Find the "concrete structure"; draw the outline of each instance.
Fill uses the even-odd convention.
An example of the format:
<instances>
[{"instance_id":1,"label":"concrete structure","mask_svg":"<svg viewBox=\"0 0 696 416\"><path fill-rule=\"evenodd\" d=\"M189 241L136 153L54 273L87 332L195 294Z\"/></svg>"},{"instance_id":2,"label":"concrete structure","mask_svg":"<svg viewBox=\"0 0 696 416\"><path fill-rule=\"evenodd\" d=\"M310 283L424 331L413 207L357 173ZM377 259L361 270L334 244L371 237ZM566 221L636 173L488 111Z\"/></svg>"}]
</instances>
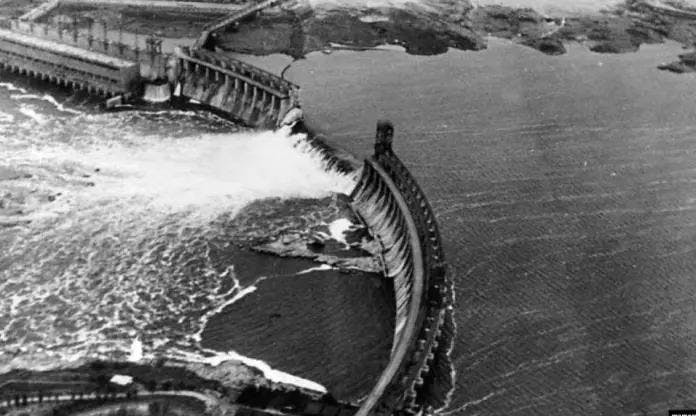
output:
<instances>
[{"instance_id":1,"label":"concrete structure","mask_svg":"<svg viewBox=\"0 0 696 416\"><path fill-rule=\"evenodd\" d=\"M446 272L439 233L433 212L422 191L408 170L393 152L391 147L393 128L390 123L380 122L378 129L374 155L365 161L361 177L351 196L355 210L382 245L382 254L386 277L394 281L396 309L396 326L390 361L375 386L361 405L356 415L362 416L399 413L414 414L421 412L429 413L446 405L453 387L453 374L449 356L454 336L453 306L453 284Z\"/></svg>"},{"instance_id":2,"label":"concrete structure","mask_svg":"<svg viewBox=\"0 0 696 416\"><path fill-rule=\"evenodd\" d=\"M225 18L210 25L200 39L207 39L210 34L268 7L278 4L283 0L268 0L248 5L167 1L131 0L98 0L94 1L74 0L53 0L36 8L18 20L11 20L5 37L22 38L23 48L10 48L10 40L0 44L0 54L10 70L50 79L63 85L95 91L108 96L122 94L139 97L143 91L148 92L146 99L159 102L166 100L169 94L164 92L173 90L178 84L182 96L202 103L252 127L275 128L289 110L298 106L296 95L297 86L279 77L245 63L199 48L177 48L171 57L162 53L162 41L153 37L147 37L145 49L133 46L109 39L106 23L100 25L101 37L94 36L94 27L90 26L88 31L78 28L76 22L70 30L49 24L34 21L59 6L65 4L103 5L117 7L132 6L158 10L174 10L180 12L234 12ZM46 45L52 45L55 64L36 58ZM96 64L111 59L110 69ZM167 77L171 84L171 89L161 84ZM133 75L133 67L138 68L140 79ZM115 81L116 72L122 77ZM113 63L120 65L118 69L113 68ZM167 68L170 63L175 68Z\"/></svg>"},{"instance_id":3,"label":"concrete structure","mask_svg":"<svg viewBox=\"0 0 696 416\"><path fill-rule=\"evenodd\" d=\"M77 89L81 89L107 96L134 92L139 87L139 67L135 62L124 60L100 53L81 49L76 47L0 28L0 65L6 69L54 82Z\"/></svg>"},{"instance_id":4,"label":"concrete structure","mask_svg":"<svg viewBox=\"0 0 696 416\"><path fill-rule=\"evenodd\" d=\"M194 45L195 48L206 48L209 44L210 37L214 35L215 32L231 26L235 26L242 20L250 16L258 13L264 9L265 9L279 4L286 0L265 0L258 3L248 5L248 6L229 15L224 18L210 24L205 27L198 39Z\"/></svg>"},{"instance_id":5,"label":"concrete structure","mask_svg":"<svg viewBox=\"0 0 696 416\"><path fill-rule=\"evenodd\" d=\"M298 106L296 95L298 88L295 84L241 61L205 50L182 48L175 53L176 62L172 80L179 84L181 96L192 99L224 113L231 118L239 120L252 127L275 128L289 110Z\"/></svg>"}]
</instances>

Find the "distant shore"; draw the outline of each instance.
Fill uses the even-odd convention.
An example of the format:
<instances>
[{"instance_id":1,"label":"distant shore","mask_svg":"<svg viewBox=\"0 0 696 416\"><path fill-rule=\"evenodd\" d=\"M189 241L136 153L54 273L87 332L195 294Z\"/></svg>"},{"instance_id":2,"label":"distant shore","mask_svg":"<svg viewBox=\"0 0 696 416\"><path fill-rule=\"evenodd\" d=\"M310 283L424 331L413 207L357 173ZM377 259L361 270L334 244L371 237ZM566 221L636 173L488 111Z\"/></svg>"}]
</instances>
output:
<instances>
[{"instance_id":1,"label":"distant shore","mask_svg":"<svg viewBox=\"0 0 696 416\"><path fill-rule=\"evenodd\" d=\"M567 42L580 42L596 53L624 53L637 51L640 45L674 40L688 47L696 43L696 32L690 28L690 17L695 11L658 7L659 3L643 0L627 0L622 3L614 2L606 8L563 13L557 6L551 14L529 8L517 8L486 2L476 7L469 2L431 2L427 0L405 6L385 0L380 7L346 6L340 3L300 0L293 0L245 22L234 30L217 34L215 47L222 51L260 55L280 53L299 59L311 52L338 49L368 49L387 44L402 46L407 53L421 55L441 54L452 48L467 50L485 50L489 36L507 39L549 55L565 54ZM111 28L120 27L126 32L144 34L154 33L169 38L195 38L205 24L220 16L208 14L182 17L168 11L163 15L130 7L121 8L66 5L56 9L45 19L60 22L75 18L80 26L92 21L108 21ZM0 0L0 17L17 17L40 4L39 0ZM676 72L690 72L696 70L691 54L686 54L680 60L659 68Z\"/></svg>"}]
</instances>

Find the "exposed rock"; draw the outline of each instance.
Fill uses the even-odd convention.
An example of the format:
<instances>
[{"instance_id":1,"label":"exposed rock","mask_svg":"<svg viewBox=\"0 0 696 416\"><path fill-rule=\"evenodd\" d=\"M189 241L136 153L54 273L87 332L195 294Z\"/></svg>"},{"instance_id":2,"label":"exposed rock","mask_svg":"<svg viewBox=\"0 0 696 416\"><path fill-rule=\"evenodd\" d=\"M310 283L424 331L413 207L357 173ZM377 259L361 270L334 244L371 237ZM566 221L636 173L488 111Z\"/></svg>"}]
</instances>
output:
<instances>
[{"instance_id":1,"label":"exposed rock","mask_svg":"<svg viewBox=\"0 0 696 416\"><path fill-rule=\"evenodd\" d=\"M359 248L341 249L339 244L329 245L328 242L338 243L333 240L321 240L322 244L317 244L318 239L316 235L309 234L305 235L291 234L284 234L272 241L253 246L252 249L259 252L277 255L281 257L298 257L310 259L320 263L329 265L347 271L352 269L375 273L382 273L382 267L376 255L376 246L369 240L364 240L364 244L361 243Z\"/></svg>"},{"instance_id":2,"label":"exposed rock","mask_svg":"<svg viewBox=\"0 0 696 416\"><path fill-rule=\"evenodd\" d=\"M297 58L301 57L310 52L330 48L332 44L339 44L344 48L365 49L384 44L402 45L408 53L428 55L446 52L449 47L478 50L486 46L483 39L466 26L458 23L469 9L458 6L453 6L457 13L448 19L429 10L415 7L411 9L389 8L371 8L361 9L344 7L316 10L299 1L294 7L286 9L280 13L268 13L242 25L234 32L222 33L217 39L217 46L223 49L256 54L285 53ZM257 41L264 38L264 42Z\"/></svg>"},{"instance_id":3,"label":"exposed rock","mask_svg":"<svg viewBox=\"0 0 696 416\"><path fill-rule=\"evenodd\" d=\"M696 52L690 52L688 53L679 55L680 60L667 64L659 65L658 68L664 70L677 73L685 73L696 72Z\"/></svg>"},{"instance_id":4,"label":"exposed rock","mask_svg":"<svg viewBox=\"0 0 696 416\"><path fill-rule=\"evenodd\" d=\"M538 50L543 53L550 55L563 55L566 51L565 47L563 43L559 38L555 37L550 37L548 38L542 38L538 39L530 38L522 40L520 43Z\"/></svg>"}]
</instances>

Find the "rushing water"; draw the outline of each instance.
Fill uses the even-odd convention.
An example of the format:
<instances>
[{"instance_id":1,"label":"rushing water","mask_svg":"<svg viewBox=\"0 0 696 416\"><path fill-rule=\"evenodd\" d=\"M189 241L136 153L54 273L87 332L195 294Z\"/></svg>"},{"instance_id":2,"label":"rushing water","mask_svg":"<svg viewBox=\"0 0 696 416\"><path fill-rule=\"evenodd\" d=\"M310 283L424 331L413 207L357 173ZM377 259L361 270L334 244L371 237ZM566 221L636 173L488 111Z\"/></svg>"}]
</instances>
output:
<instances>
[{"instance_id":1,"label":"rushing water","mask_svg":"<svg viewBox=\"0 0 696 416\"><path fill-rule=\"evenodd\" d=\"M358 154L370 153L377 116L391 119L395 125L395 149L422 185L436 212L456 284L458 336L454 352L458 382L450 414L551 415L666 414L668 408L696 407L696 255L696 78L692 75L677 75L656 70L656 65L673 59L681 49L673 44L648 46L631 55L598 55L572 44L568 55L553 58L507 42L492 40L490 50L479 52L452 51L442 56L421 57L386 51L317 53L292 65L287 77L303 86L301 98L308 118L340 145Z\"/></svg>"},{"instance_id":2,"label":"rushing water","mask_svg":"<svg viewBox=\"0 0 696 416\"><path fill-rule=\"evenodd\" d=\"M389 319L366 325L360 320L392 309L389 290L378 277L357 273L347 275L321 269L307 260L287 260L249 252L240 245L285 231L344 224L334 194L349 192L354 184L352 177L328 169L321 155L300 136L290 136L288 131L251 132L213 116L182 111L95 113L90 103L56 90L44 92L48 85L29 85L4 73L0 90L0 292L0 371L16 368L48 368L86 358L126 359L136 338L143 342L145 359L154 355L193 359L214 355L239 358L237 353L267 360L273 368L311 377L348 398L364 393L388 356L392 324ZM320 358L333 356L331 350L316 352L317 362L309 362L299 354L287 354L285 339L303 338L308 345L331 346L325 331L334 327L370 346L356 362L374 362L373 369L366 374L353 366L348 374L332 376ZM372 301L345 315L344 303L356 305L368 295ZM213 340L202 339L207 327ZM291 309L306 316L287 316ZM242 310L227 310L242 304Z\"/></svg>"}]
</instances>

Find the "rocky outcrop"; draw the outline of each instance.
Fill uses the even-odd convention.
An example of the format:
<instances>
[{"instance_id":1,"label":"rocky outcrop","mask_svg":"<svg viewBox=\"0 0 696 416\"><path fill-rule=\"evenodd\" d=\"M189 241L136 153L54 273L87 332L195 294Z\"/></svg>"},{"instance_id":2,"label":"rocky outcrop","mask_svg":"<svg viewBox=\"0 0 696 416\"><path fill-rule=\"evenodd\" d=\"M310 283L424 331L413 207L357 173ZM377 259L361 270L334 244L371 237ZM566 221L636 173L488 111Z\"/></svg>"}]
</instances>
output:
<instances>
[{"instance_id":1,"label":"rocky outcrop","mask_svg":"<svg viewBox=\"0 0 696 416\"><path fill-rule=\"evenodd\" d=\"M658 68L664 70L676 73L685 73L696 72L696 52L690 52L683 54L679 55L679 60L671 63L659 65Z\"/></svg>"}]
</instances>

